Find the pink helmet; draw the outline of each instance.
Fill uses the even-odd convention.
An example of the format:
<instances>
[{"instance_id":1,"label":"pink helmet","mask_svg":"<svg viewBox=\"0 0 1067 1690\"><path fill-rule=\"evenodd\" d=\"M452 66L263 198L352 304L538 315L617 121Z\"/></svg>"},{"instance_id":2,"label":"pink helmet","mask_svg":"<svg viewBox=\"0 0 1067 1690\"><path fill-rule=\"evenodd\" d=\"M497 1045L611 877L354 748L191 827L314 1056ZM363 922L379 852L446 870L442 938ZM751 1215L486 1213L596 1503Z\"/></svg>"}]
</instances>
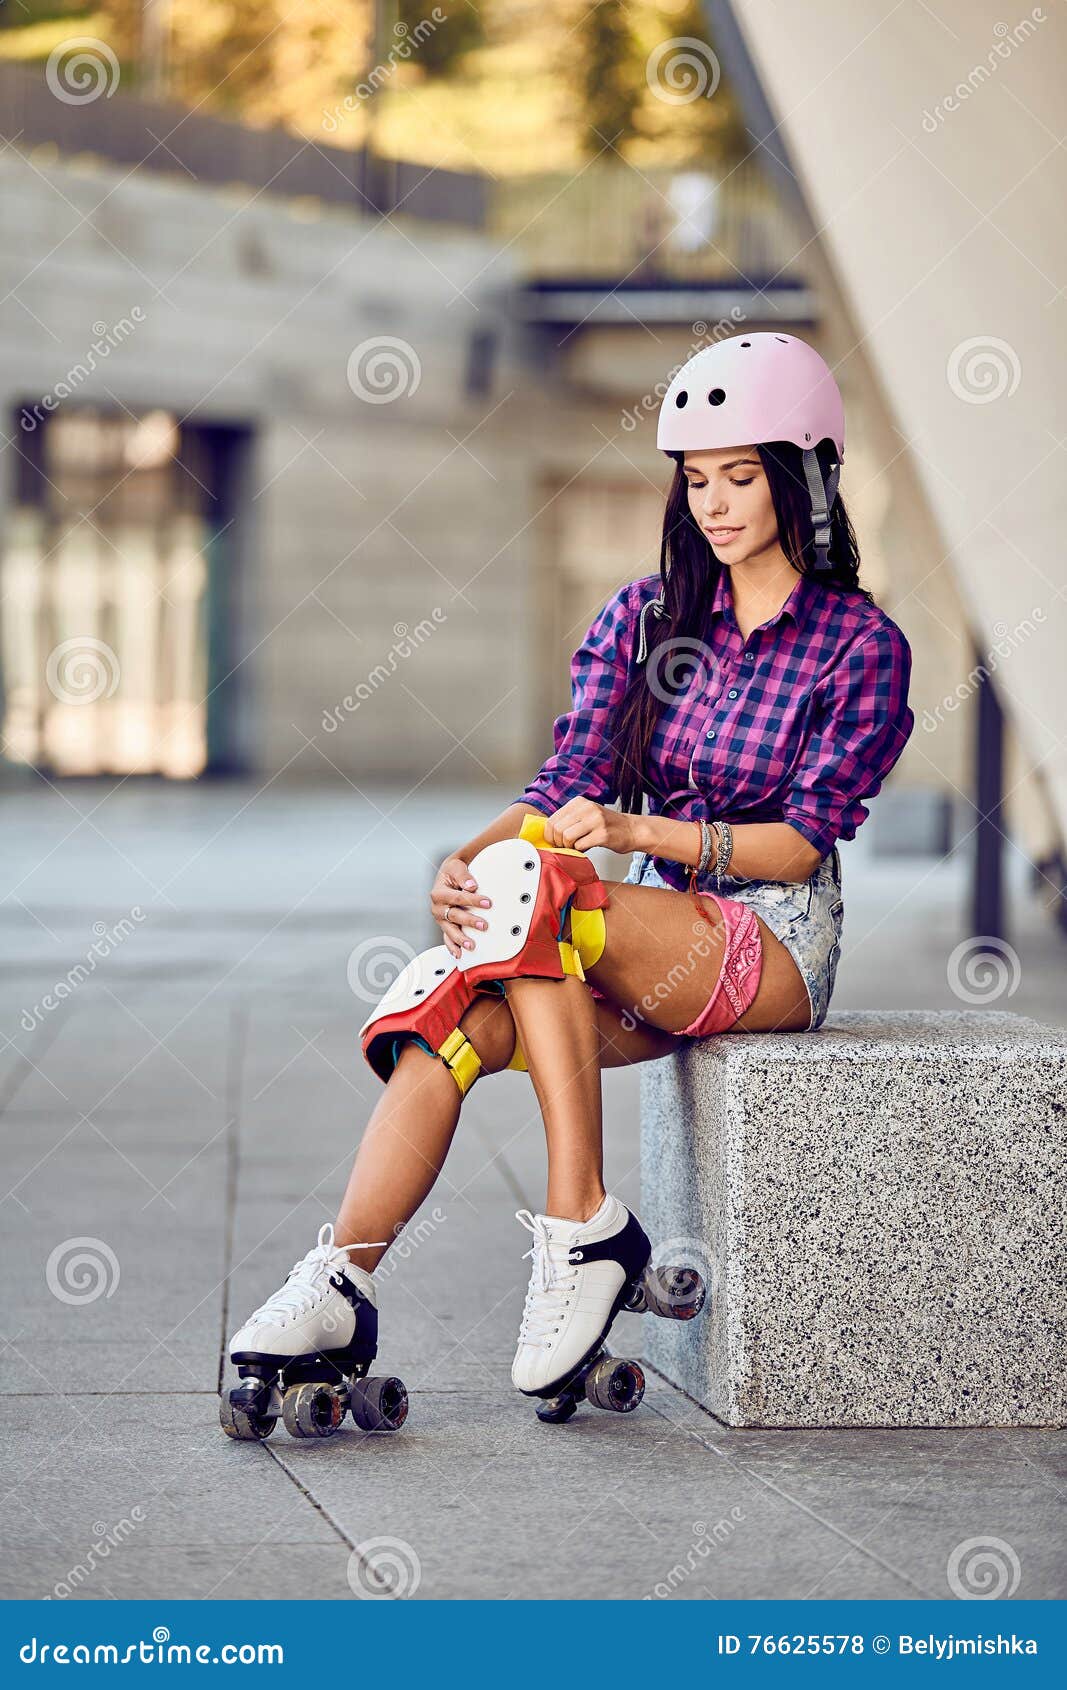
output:
<instances>
[{"instance_id":1,"label":"pink helmet","mask_svg":"<svg viewBox=\"0 0 1067 1690\"><path fill-rule=\"evenodd\" d=\"M703 348L675 374L659 410L657 448L669 453L788 441L801 448L812 507L817 569L830 569L827 554L830 535L829 512L837 492L840 464L844 454L844 409L838 386L826 362L814 348L796 336L768 331L738 334ZM824 438L833 441L838 460L824 480L814 449Z\"/></svg>"}]
</instances>

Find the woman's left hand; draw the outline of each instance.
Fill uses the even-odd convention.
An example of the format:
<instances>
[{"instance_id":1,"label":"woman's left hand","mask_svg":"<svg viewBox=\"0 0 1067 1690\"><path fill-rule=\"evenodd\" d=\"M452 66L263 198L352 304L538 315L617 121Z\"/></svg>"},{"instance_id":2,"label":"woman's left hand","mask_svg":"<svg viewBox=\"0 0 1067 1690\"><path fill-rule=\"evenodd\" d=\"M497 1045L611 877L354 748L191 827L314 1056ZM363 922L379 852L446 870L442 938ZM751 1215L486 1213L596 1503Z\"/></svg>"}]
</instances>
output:
<instances>
[{"instance_id":1,"label":"woman's left hand","mask_svg":"<svg viewBox=\"0 0 1067 1690\"><path fill-rule=\"evenodd\" d=\"M586 798L576 798L569 801L544 822L546 844L588 850L594 847L602 847L626 855L637 848L634 837L635 825L639 819L635 814L604 807Z\"/></svg>"}]
</instances>

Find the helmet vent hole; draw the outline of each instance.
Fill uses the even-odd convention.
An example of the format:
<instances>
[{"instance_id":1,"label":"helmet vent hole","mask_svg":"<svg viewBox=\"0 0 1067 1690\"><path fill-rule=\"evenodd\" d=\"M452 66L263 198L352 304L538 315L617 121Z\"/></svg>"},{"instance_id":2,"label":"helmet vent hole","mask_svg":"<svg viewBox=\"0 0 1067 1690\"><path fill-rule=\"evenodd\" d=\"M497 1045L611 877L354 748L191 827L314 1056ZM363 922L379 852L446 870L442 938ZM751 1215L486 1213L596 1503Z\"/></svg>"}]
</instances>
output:
<instances>
[{"instance_id":1,"label":"helmet vent hole","mask_svg":"<svg viewBox=\"0 0 1067 1690\"><path fill-rule=\"evenodd\" d=\"M686 390L681 390L676 397L676 406L679 408L684 408L688 401L688 394Z\"/></svg>"},{"instance_id":2,"label":"helmet vent hole","mask_svg":"<svg viewBox=\"0 0 1067 1690\"><path fill-rule=\"evenodd\" d=\"M748 348L751 346L751 342L745 341L741 343L742 348Z\"/></svg>"},{"instance_id":3,"label":"helmet vent hole","mask_svg":"<svg viewBox=\"0 0 1067 1690\"><path fill-rule=\"evenodd\" d=\"M717 388L710 391L708 395L708 402L713 406L719 406L724 402L727 396L725 391L721 388Z\"/></svg>"},{"instance_id":4,"label":"helmet vent hole","mask_svg":"<svg viewBox=\"0 0 1067 1690\"><path fill-rule=\"evenodd\" d=\"M779 335L775 337L775 338L785 345L789 343L787 338Z\"/></svg>"}]
</instances>

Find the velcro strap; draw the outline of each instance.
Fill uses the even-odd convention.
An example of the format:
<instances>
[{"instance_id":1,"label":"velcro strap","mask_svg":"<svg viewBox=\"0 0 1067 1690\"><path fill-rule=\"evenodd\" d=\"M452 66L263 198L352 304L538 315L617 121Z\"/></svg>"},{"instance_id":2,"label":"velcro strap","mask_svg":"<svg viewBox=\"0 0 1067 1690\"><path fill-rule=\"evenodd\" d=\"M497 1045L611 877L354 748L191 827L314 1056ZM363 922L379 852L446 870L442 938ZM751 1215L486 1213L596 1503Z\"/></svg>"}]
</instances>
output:
<instances>
[{"instance_id":1,"label":"velcro strap","mask_svg":"<svg viewBox=\"0 0 1067 1690\"><path fill-rule=\"evenodd\" d=\"M465 1096L481 1071L481 1061L476 1051L460 1028L456 1028L443 1042L439 1048L438 1053L448 1067L460 1091L461 1096Z\"/></svg>"},{"instance_id":2,"label":"velcro strap","mask_svg":"<svg viewBox=\"0 0 1067 1690\"><path fill-rule=\"evenodd\" d=\"M579 954L572 943L565 940L559 940L560 959L564 974L573 975L585 982L585 975Z\"/></svg>"}]
</instances>

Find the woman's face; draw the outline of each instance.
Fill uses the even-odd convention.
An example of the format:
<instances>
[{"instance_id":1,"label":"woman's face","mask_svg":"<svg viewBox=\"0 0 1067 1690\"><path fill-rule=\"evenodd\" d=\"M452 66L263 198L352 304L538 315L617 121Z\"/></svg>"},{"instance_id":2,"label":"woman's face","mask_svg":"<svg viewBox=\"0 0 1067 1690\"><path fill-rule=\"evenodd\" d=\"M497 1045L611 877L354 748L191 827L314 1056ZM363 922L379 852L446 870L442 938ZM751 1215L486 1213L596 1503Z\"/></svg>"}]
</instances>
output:
<instances>
[{"instance_id":1,"label":"woman's face","mask_svg":"<svg viewBox=\"0 0 1067 1690\"><path fill-rule=\"evenodd\" d=\"M684 461L690 511L721 562L733 567L778 545L778 526L767 478L755 446L687 452Z\"/></svg>"}]
</instances>

